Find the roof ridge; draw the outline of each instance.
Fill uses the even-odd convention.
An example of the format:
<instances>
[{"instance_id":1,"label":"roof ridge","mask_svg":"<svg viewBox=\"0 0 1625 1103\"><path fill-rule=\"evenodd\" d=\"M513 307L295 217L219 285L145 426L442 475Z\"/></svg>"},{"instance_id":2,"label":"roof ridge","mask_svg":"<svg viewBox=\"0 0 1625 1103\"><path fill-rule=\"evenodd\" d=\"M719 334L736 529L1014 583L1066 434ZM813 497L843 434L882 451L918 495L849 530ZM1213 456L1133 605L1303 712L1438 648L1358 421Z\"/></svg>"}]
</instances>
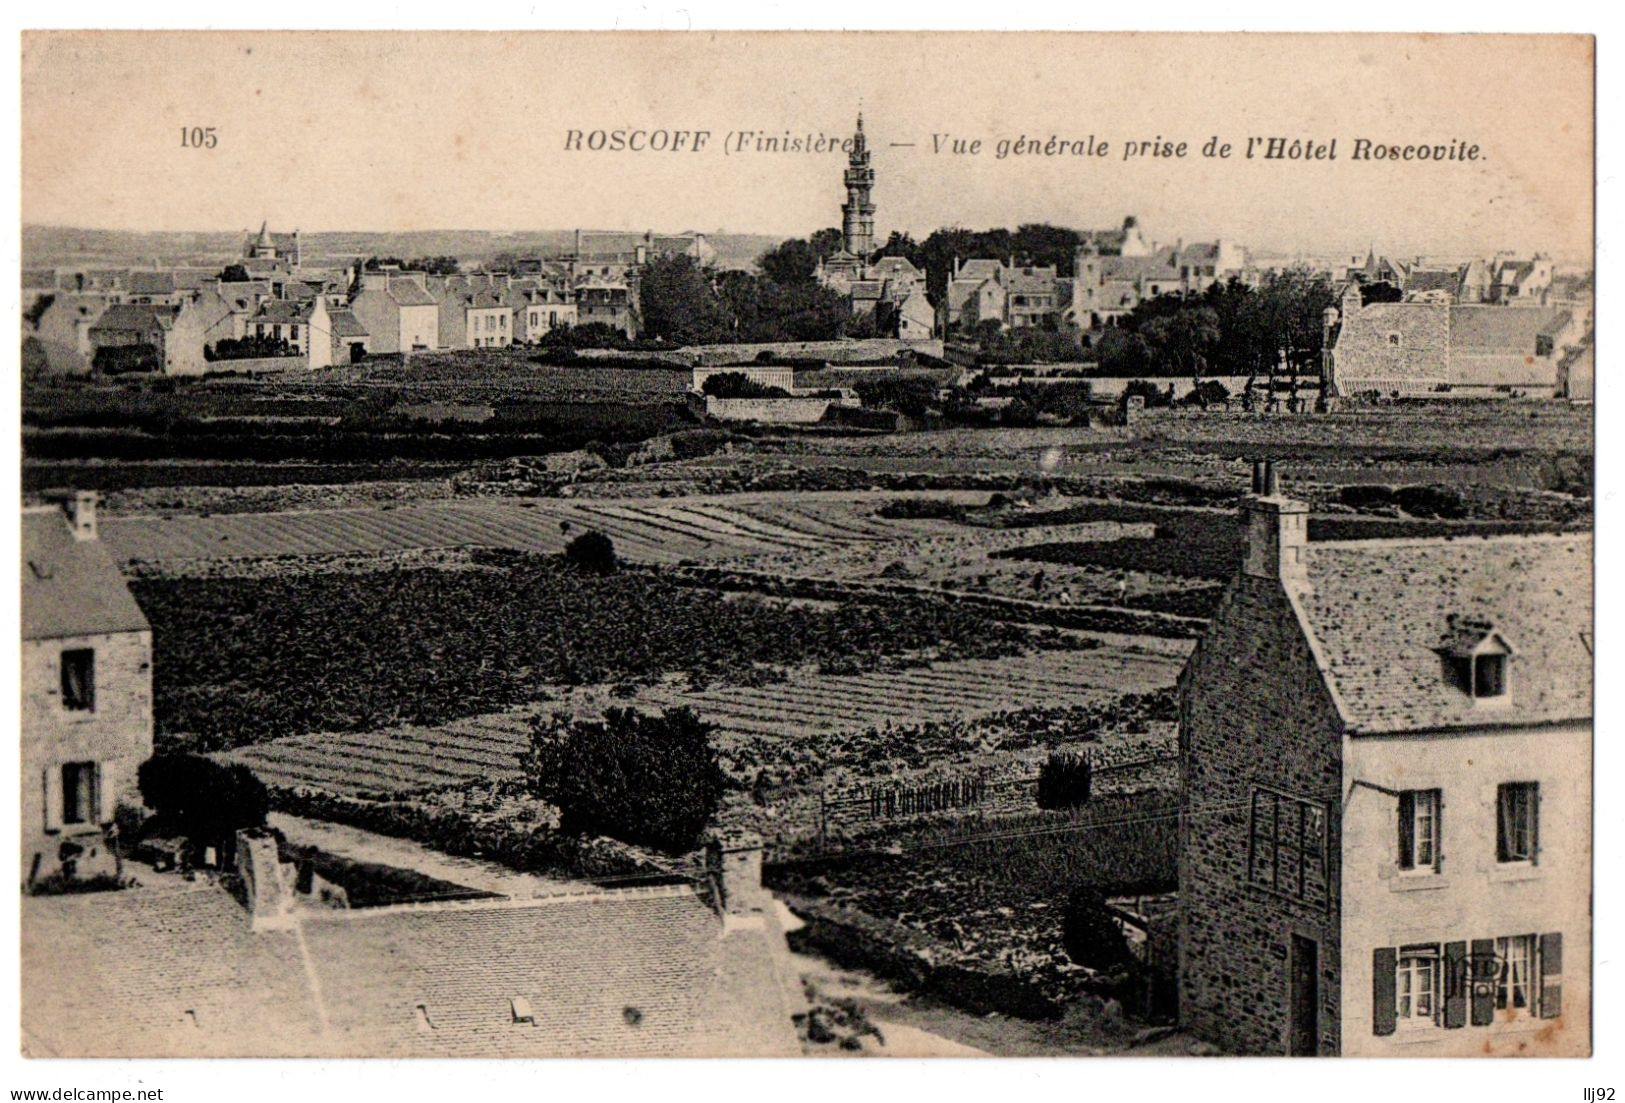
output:
<instances>
[{"instance_id":1,"label":"roof ridge","mask_svg":"<svg viewBox=\"0 0 1625 1103\"><path fill-rule=\"evenodd\" d=\"M687 896L698 898L704 894L697 884L688 881L675 885L631 886L616 888L592 887L533 896L503 896L448 900L420 901L361 908L321 910L299 915L301 922L350 921L401 914L466 913L480 911L502 911L561 904L601 902L623 902L636 899L671 898Z\"/></svg>"}]
</instances>

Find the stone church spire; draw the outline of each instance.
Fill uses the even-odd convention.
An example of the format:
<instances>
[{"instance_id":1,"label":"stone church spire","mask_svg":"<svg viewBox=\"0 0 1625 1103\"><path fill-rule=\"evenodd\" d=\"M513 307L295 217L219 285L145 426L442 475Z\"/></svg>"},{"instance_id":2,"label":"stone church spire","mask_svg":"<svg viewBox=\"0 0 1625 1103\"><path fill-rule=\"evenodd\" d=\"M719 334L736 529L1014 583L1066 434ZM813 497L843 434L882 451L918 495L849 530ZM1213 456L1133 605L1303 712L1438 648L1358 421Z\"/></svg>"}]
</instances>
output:
<instances>
[{"instance_id":1,"label":"stone church spire","mask_svg":"<svg viewBox=\"0 0 1625 1103\"><path fill-rule=\"evenodd\" d=\"M875 179L864 132L862 115L860 110L844 181L847 191L847 201L842 205L843 221L843 246L845 251L866 261L874 249L874 206L871 195Z\"/></svg>"}]
</instances>

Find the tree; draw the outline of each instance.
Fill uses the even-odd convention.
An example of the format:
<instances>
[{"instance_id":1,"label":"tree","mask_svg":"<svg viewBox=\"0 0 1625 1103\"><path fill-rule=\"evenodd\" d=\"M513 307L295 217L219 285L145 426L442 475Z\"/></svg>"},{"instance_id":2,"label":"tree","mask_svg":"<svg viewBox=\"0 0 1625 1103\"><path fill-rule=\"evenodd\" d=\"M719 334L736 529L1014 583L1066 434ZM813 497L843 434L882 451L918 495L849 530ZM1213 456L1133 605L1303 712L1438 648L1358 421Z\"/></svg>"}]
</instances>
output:
<instances>
[{"instance_id":1,"label":"tree","mask_svg":"<svg viewBox=\"0 0 1625 1103\"><path fill-rule=\"evenodd\" d=\"M269 797L265 786L247 766L240 763L227 765L203 756L185 753L161 754L145 761L138 769L138 788L145 803L155 811L155 828L184 836L198 849L214 847L225 855L233 852L236 831L264 826L269 809Z\"/></svg>"},{"instance_id":2,"label":"tree","mask_svg":"<svg viewBox=\"0 0 1625 1103\"><path fill-rule=\"evenodd\" d=\"M603 575L614 573L618 568L618 558L611 538L596 531L588 531L575 537L566 545L564 556L567 562L578 569L591 573Z\"/></svg>"},{"instance_id":3,"label":"tree","mask_svg":"<svg viewBox=\"0 0 1625 1103\"><path fill-rule=\"evenodd\" d=\"M218 277L222 282L248 282L251 278L245 266L238 264L233 264L225 267Z\"/></svg>"},{"instance_id":4,"label":"tree","mask_svg":"<svg viewBox=\"0 0 1625 1103\"><path fill-rule=\"evenodd\" d=\"M821 257L812 243L805 239L789 239L763 253L758 259L758 267L767 279L780 284L789 284L809 282L813 280Z\"/></svg>"},{"instance_id":5,"label":"tree","mask_svg":"<svg viewBox=\"0 0 1625 1103\"><path fill-rule=\"evenodd\" d=\"M1402 289L1387 281L1378 281L1361 285L1360 290L1362 306L1377 303L1390 303L1403 301L1404 293Z\"/></svg>"},{"instance_id":6,"label":"tree","mask_svg":"<svg viewBox=\"0 0 1625 1103\"><path fill-rule=\"evenodd\" d=\"M1097 353L1101 373L1108 376L1131 376L1145 374L1151 366L1151 350L1145 339L1138 333L1130 329L1119 327L1108 327L1101 335L1097 343Z\"/></svg>"},{"instance_id":7,"label":"tree","mask_svg":"<svg viewBox=\"0 0 1625 1103\"><path fill-rule=\"evenodd\" d=\"M621 708L609 708L603 720L570 720L566 717L540 717L535 721L529 750L522 758L523 775L531 792L559 808L561 830L573 834L606 835L677 854L692 849L716 812L726 782L710 739L715 726L701 721L687 706L654 715Z\"/></svg>"},{"instance_id":8,"label":"tree","mask_svg":"<svg viewBox=\"0 0 1625 1103\"><path fill-rule=\"evenodd\" d=\"M705 344L732 340L734 328L732 316L714 286L713 274L687 254L673 254L654 258L643 269L639 290L644 330L647 335L680 344Z\"/></svg>"},{"instance_id":9,"label":"tree","mask_svg":"<svg viewBox=\"0 0 1625 1103\"><path fill-rule=\"evenodd\" d=\"M1108 911L1105 897L1098 889L1085 885L1075 889L1068 895L1063 912L1062 942L1068 957L1076 964L1103 972L1133 969L1137 962L1121 929Z\"/></svg>"},{"instance_id":10,"label":"tree","mask_svg":"<svg viewBox=\"0 0 1625 1103\"><path fill-rule=\"evenodd\" d=\"M1218 342L1221 336L1216 312L1206 307L1189 307L1172 314L1153 319L1141 332L1157 357L1177 370L1192 375L1194 385L1200 386L1202 370L1207 366L1207 355Z\"/></svg>"}]
</instances>

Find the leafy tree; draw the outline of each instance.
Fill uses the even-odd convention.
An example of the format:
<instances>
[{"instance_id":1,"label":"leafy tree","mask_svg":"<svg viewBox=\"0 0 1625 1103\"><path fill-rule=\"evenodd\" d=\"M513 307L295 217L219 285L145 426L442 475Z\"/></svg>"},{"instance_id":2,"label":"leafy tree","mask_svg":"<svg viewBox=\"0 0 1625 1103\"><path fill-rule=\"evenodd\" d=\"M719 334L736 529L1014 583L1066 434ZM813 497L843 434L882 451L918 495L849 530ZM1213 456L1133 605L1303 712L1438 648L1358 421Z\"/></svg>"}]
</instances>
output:
<instances>
[{"instance_id":1,"label":"leafy tree","mask_svg":"<svg viewBox=\"0 0 1625 1103\"><path fill-rule=\"evenodd\" d=\"M726 782L710 739L715 728L684 707L653 715L622 708L610 708L602 720L570 720L564 717L537 718L529 749L521 763L529 791L560 808L561 829L572 834L606 835L677 854L692 849L716 812Z\"/></svg>"},{"instance_id":2,"label":"leafy tree","mask_svg":"<svg viewBox=\"0 0 1625 1103\"><path fill-rule=\"evenodd\" d=\"M1041 766L1038 781L1037 804L1042 809L1061 809L1073 807L1090 801L1092 787L1092 763L1087 755L1055 750Z\"/></svg>"},{"instance_id":3,"label":"leafy tree","mask_svg":"<svg viewBox=\"0 0 1625 1103\"><path fill-rule=\"evenodd\" d=\"M714 286L713 274L693 258L683 253L656 257L643 269L639 292L645 334L680 344L704 344L731 340L734 334L733 318Z\"/></svg>"},{"instance_id":4,"label":"leafy tree","mask_svg":"<svg viewBox=\"0 0 1625 1103\"><path fill-rule=\"evenodd\" d=\"M830 227L815 232L809 240L818 258L826 258L841 250L844 245L844 233L840 228Z\"/></svg>"},{"instance_id":5,"label":"leafy tree","mask_svg":"<svg viewBox=\"0 0 1625 1103\"><path fill-rule=\"evenodd\" d=\"M1099 890L1087 885L1074 889L1067 897L1062 918L1062 942L1068 957L1076 964L1104 972L1132 969L1138 964L1121 929L1107 910L1106 898Z\"/></svg>"},{"instance_id":6,"label":"leafy tree","mask_svg":"<svg viewBox=\"0 0 1625 1103\"><path fill-rule=\"evenodd\" d=\"M611 537L596 531L588 531L577 536L568 543L564 552L565 560L581 570L596 574L611 574L618 569L618 558Z\"/></svg>"},{"instance_id":7,"label":"leafy tree","mask_svg":"<svg viewBox=\"0 0 1625 1103\"><path fill-rule=\"evenodd\" d=\"M1195 384L1199 385L1202 372L1207 366L1207 356L1221 338L1216 311L1206 307L1193 306L1154 319L1143 328L1142 335L1162 362L1191 375Z\"/></svg>"},{"instance_id":8,"label":"leafy tree","mask_svg":"<svg viewBox=\"0 0 1625 1103\"><path fill-rule=\"evenodd\" d=\"M780 284L790 284L810 282L814 279L820 255L810 241L798 238L786 240L779 245L763 253L758 259L758 267L767 279Z\"/></svg>"},{"instance_id":9,"label":"leafy tree","mask_svg":"<svg viewBox=\"0 0 1625 1103\"><path fill-rule=\"evenodd\" d=\"M227 765L200 755L176 753L155 756L138 767L137 785L145 803L155 811L155 828L183 835L197 848L213 846L230 854L236 831L265 825L270 802L266 787L246 765L239 763Z\"/></svg>"},{"instance_id":10,"label":"leafy tree","mask_svg":"<svg viewBox=\"0 0 1625 1103\"><path fill-rule=\"evenodd\" d=\"M1101 335L1097 343L1096 350L1101 372L1108 376L1125 376L1146 374L1152 362L1150 345L1140 334L1130 329L1121 327L1108 327Z\"/></svg>"},{"instance_id":11,"label":"leafy tree","mask_svg":"<svg viewBox=\"0 0 1625 1103\"><path fill-rule=\"evenodd\" d=\"M1360 290L1362 306L1377 303L1403 302L1404 294L1402 289L1387 281L1377 281L1372 283L1361 285Z\"/></svg>"},{"instance_id":12,"label":"leafy tree","mask_svg":"<svg viewBox=\"0 0 1625 1103\"><path fill-rule=\"evenodd\" d=\"M244 265L238 264L233 264L225 267L218 277L222 282L248 282L251 277Z\"/></svg>"}]
</instances>

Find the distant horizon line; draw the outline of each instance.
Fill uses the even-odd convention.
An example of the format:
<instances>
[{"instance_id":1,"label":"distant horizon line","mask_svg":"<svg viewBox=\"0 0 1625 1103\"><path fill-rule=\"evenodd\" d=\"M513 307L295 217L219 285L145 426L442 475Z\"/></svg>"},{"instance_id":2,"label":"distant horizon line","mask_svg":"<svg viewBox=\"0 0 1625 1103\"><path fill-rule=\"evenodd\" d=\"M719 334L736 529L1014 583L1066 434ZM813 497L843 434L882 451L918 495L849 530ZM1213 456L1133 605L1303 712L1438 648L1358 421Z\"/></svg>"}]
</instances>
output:
<instances>
[{"instance_id":1,"label":"distant horizon line","mask_svg":"<svg viewBox=\"0 0 1625 1103\"><path fill-rule=\"evenodd\" d=\"M820 227L802 234L789 231L706 229L659 230L647 225L635 228L594 226L509 229L446 226L417 229L376 229L372 228L306 229L299 227L271 232L316 235L359 235L478 234L501 236L521 236L529 234L570 234L576 231L611 233L703 234L708 236L774 238L780 241L808 238L823 229L840 229L836 226ZM234 235L255 232L252 226L222 229L147 229L24 221L21 229L138 235ZM1253 246L1237 238L1237 242L1257 256L1273 257L1350 255L1363 254L1370 248L1281 246L1277 244ZM1437 256L1491 256L1504 252L1525 253L1530 250L1481 247L1477 249L1430 248L1376 251L1378 257ZM912 230L903 231L919 242L939 230L969 229L974 233L1016 228L1030 223L1019 219L1011 226L992 226L980 231L948 222L922 234ZM1595 267L1595 243L1583 262L1548 247L1536 248L1563 263L1582 263ZM1074 231L1094 230L1100 227L1079 227L1043 221L1036 223ZM1159 247L1172 243L1163 241L1156 242Z\"/></svg>"}]
</instances>

